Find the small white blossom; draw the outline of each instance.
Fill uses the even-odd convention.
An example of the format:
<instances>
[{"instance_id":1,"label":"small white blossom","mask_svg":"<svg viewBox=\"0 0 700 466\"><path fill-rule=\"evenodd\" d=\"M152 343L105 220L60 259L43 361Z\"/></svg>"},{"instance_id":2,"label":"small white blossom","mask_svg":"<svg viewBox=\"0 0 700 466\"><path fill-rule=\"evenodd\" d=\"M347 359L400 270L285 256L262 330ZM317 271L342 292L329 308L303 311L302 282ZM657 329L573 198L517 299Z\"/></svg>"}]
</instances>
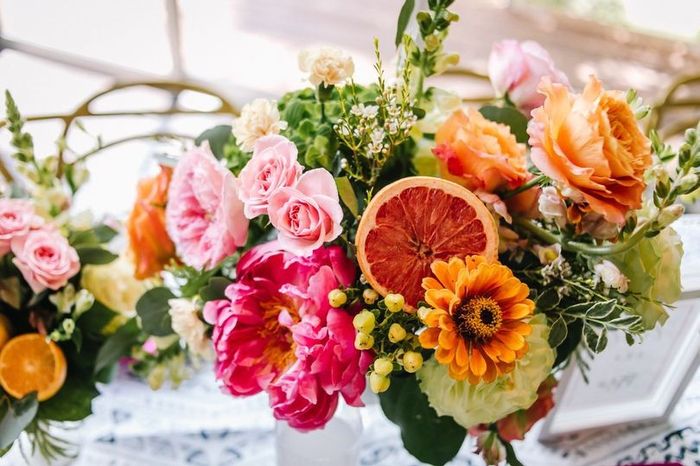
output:
<instances>
[{"instance_id":1,"label":"small white blossom","mask_svg":"<svg viewBox=\"0 0 700 466\"><path fill-rule=\"evenodd\" d=\"M548 186L543 188L538 201L538 207L540 212L546 220L555 222L562 229L566 224L567 220L566 209L562 199L555 187L551 186Z\"/></svg>"},{"instance_id":2,"label":"small white blossom","mask_svg":"<svg viewBox=\"0 0 700 466\"><path fill-rule=\"evenodd\" d=\"M76 301L76 295L74 286L69 282L63 289L49 296L49 301L56 306L59 313L66 314L70 314L74 305Z\"/></svg>"},{"instance_id":3,"label":"small white blossom","mask_svg":"<svg viewBox=\"0 0 700 466\"><path fill-rule=\"evenodd\" d=\"M210 357L212 349L211 343L206 335L206 327L199 317L197 308L191 300L183 298L175 298L168 301L170 307L169 311L172 321L172 325L173 331L181 337L193 353L205 357Z\"/></svg>"},{"instance_id":4,"label":"small white blossom","mask_svg":"<svg viewBox=\"0 0 700 466\"><path fill-rule=\"evenodd\" d=\"M239 117L234 120L232 130L237 142L243 151L252 151L255 143L260 138L267 135L279 134L283 130L287 128L287 122L280 119L280 114L275 101L266 99L255 99L254 101L244 106Z\"/></svg>"},{"instance_id":5,"label":"small white blossom","mask_svg":"<svg viewBox=\"0 0 700 466\"><path fill-rule=\"evenodd\" d=\"M312 85L317 86L321 85L328 86L343 84L354 72L354 64L352 58L345 52L339 49L331 47L322 47L315 49L309 49L302 51L299 55L299 67L302 72L309 73L308 79Z\"/></svg>"},{"instance_id":6,"label":"small white blossom","mask_svg":"<svg viewBox=\"0 0 700 466\"><path fill-rule=\"evenodd\" d=\"M616 289L620 292L623 293L627 292L629 284L629 279L623 274L621 272L615 264L607 260L602 261L594 266L595 278L603 282L606 287Z\"/></svg>"}]
</instances>

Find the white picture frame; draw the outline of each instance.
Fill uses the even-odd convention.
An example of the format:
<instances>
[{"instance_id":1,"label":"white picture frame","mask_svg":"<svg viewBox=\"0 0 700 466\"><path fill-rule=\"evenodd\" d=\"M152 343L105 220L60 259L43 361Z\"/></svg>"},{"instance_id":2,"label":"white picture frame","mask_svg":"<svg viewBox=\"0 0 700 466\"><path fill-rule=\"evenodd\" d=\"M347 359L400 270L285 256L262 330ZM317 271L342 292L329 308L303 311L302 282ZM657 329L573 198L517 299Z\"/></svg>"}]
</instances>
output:
<instances>
[{"instance_id":1,"label":"white picture frame","mask_svg":"<svg viewBox=\"0 0 700 466\"><path fill-rule=\"evenodd\" d=\"M621 332L610 333L607 349L592 361L587 384L576 364L572 363L562 374L555 397L555 408L546 419L538 437L541 442L552 442L572 434L625 424L645 422L659 422L667 419L700 365L700 215L687 215L674 225L683 240L685 252L682 264L683 293L680 300L669 311L670 316L666 323L645 334L642 344L628 346Z\"/></svg>"}]
</instances>

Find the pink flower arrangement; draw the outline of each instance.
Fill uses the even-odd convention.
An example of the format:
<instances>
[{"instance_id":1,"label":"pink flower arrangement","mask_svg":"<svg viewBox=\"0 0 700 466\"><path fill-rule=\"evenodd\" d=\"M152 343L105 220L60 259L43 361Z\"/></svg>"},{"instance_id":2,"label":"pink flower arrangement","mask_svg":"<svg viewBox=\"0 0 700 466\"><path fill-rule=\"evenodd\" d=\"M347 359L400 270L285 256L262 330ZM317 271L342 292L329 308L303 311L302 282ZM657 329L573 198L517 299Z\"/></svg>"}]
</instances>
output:
<instances>
[{"instance_id":1,"label":"pink flower arrangement","mask_svg":"<svg viewBox=\"0 0 700 466\"><path fill-rule=\"evenodd\" d=\"M371 354L354 348L353 342L355 333L352 323L352 315L345 310L333 308L328 303L327 293L338 287L351 285L355 277L355 267L339 246L319 247L309 257L298 256L282 249L279 242L270 242L254 248L242 257L237 268L238 280L226 289L226 299L205 303L204 318L214 326L212 337L216 353L216 373L226 390L236 396L250 395L264 391L268 392L275 417L303 430L322 427L334 414L340 394L351 406L362 406L360 396L365 387L365 374L371 359Z\"/></svg>"},{"instance_id":2,"label":"pink flower arrangement","mask_svg":"<svg viewBox=\"0 0 700 466\"><path fill-rule=\"evenodd\" d=\"M270 222L278 230L280 244L286 249L298 255L306 255L318 248L325 242L331 241L338 237L342 231L341 222L343 218L343 213L339 203L339 196L335 182L331 174L324 169L314 169L303 174L294 188L280 188L270 199Z\"/></svg>"},{"instance_id":3,"label":"pink flower arrangement","mask_svg":"<svg viewBox=\"0 0 700 466\"><path fill-rule=\"evenodd\" d=\"M44 222L42 218L36 214L32 201L21 199L11 199L5 198L0 200L0 257L6 254L11 250L10 245L13 238L19 237L28 234L30 230L40 227Z\"/></svg>"},{"instance_id":4,"label":"pink flower arrangement","mask_svg":"<svg viewBox=\"0 0 700 466\"><path fill-rule=\"evenodd\" d=\"M211 269L246 242L248 229L248 220L244 214L244 207L238 196L237 180L224 166L219 163L207 146L194 149L182 157L175 169L169 191L169 200L166 210L166 221L168 233L175 244L179 256L186 264L198 269Z\"/></svg>"},{"instance_id":5,"label":"pink flower arrangement","mask_svg":"<svg viewBox=\"0 0 700 466\"><path fill-rule=\"evenodd\" d=\"M515 40L504 40L493 44L489 59L488 71L492 84L497 93L501 96L507 94L510 101L529 115L530 111L542 105L544 101L544 96L538 92L538 85L543 77L549 77L551 81L569 86L568 78L564 73L556 68L553 61L548 52L536 42L532 41L519 42Z\"/></svg>"},{"instance_id":6,"label":"pink flower arrangement","mask_svg":"<svg viewBox=\"0 0 700 466\"><path fill-rule=\"evenodd\" d=\"M269 198L280 188L295 186L304 169L297 160L297 148L292 142L281 136L272 135L263 137L257 140L254 146L252 158L241 171L239 178L240 184L239 197L245 206L244 211L247 218L251 219L268 213Z\"/></svg>"},{"instance_id":7,"label":"pink flower arrangement","mask_svg":"<svg viewBox=\"0 0 700 466\"><path fill-rule=\"evenodd\" d=\"M13 238L11 242L11 251L15 255L13 262L20 271L34 293L39 293L45 289L57 290L64 286L80 269L80 264L78 254L65 237L56 229L46 227L37 230L33 230L25 235Z\"/></svg>"}]
</instances>

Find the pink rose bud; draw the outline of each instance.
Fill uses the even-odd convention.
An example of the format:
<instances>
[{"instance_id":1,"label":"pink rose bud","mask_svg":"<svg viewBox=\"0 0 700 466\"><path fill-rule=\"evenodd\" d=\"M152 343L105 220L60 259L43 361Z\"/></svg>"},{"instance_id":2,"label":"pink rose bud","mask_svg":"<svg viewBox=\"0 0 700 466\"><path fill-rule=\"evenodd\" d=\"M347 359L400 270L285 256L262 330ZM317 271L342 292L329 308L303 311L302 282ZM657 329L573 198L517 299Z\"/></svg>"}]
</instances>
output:
<instances>
[{"instance_id":1,"label":"pink rose bud","mask_svg":"<svg viewBox=\"0 0 700 466\"><path fill-rule=\"evenodd\" d=\"M489 59L488 71L491 82L497 94L501 97L507 93L509 99L520 109L529 115L530 111L542 105L546 97L537 91L538 84L543 77L547 76L554 82L569 86L568 78L564 73L556 68L553 61L548 52L536 42L532 41L519 42L515 40L505 40L494 43Z\"/></svg>"},{"instance_id":2,"label":"pink rose bud","mask_svg":"<svg viewBox=\"0 0 700 466\"><path fill-rule=\"evenodd\" d=\"M11 249L15 257L13 261L33 291L39 293L45 289L57 290L64 286L80 269L79 257L75 249L71 247L66 238L55 229L43 228L42 229L30 231L27 235L13 238L11 242Z\"/></svg>"},{"instance_id":3,"label":"pink rose bud","mask_svg":"<svg viewBox=\"0 0 700 466\"><path fill-rule=\"evenodd\" d=\"M240 173L239 180L239 197L244 204L244 212L246 217L250 219L268 213L268 205L270 197L283 187L294 187L302 173L303 167L297 162L297 148L292 142L281 136L266 136L259 139L254 145L253 156Z\"/></svg>"},{"instance_id":4,"label":"pink rose bud","mask_svg":"<svg viewBox=\"0 0 700 466\"><path fill-rule=\"evenodd\" d=\"M13 238L27 234L32 229L38 228L44 223L43 219L35 213L35 210L31 201L23 199L0 199L0 257L10 251L10 243Z\"/></svg>"},{"instance_id":5,"label":"pink rose bud","mask_svg":"<svg viewBox=\"0 0 700 466\"><path fill-rule=\"evenodd\" d=\"M270 222L278 231L278 238L282 248L301 256L307 255L327 242L331 241L338 237L342 231L341 223L343 215L335 182L331 174L324 169L319 168L307 172L303 174L294 188L281 188L269 199L269 210Z\"/></svg>"}]
</instances>

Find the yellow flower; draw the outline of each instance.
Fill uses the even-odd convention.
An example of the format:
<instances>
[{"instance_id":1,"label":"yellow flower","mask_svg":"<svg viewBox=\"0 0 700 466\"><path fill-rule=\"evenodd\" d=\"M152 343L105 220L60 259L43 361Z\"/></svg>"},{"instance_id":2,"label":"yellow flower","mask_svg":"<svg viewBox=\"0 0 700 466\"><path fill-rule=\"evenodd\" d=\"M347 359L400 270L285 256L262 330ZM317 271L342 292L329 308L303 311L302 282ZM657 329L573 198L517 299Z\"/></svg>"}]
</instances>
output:
<instances>
[{"instance_id":1,"label":"yellow flower","mask_svg":"<svg viewBox=\"0 0 700 466\"><path fill-rule=\"evenodd\" d=\"M105 265L88 265L83 268L81 283L81 287L92 293L97 300L109 308L123 314L131 314L135 312L136 301L148 290L147 284L134 278L134 269L130 261L122 256Z\"/></svg>"},{"instance_id":2,"label":"yellow flower","mask_svg":"<svg viewBox=\"0 0 700 466\"><path fill-rule=\"evenodd\" d=\"M468 380L471 384L494 381L497 377L512 370L515 364L529 349L525 339L530 334L531 328L526 319L532 315L535 305L528 297L530 289L515 277L509 268L496 262L489 262L481 256L470 256L463 260L454 256L449 262L436 261L430 266L436 278L428 277L422 279L426 302L433 308L424 319L427 329L418 336L423 348L436 349L435 358L439 363L448 366L450 376L456 380Z\"/></svg>"}]
</instances>

